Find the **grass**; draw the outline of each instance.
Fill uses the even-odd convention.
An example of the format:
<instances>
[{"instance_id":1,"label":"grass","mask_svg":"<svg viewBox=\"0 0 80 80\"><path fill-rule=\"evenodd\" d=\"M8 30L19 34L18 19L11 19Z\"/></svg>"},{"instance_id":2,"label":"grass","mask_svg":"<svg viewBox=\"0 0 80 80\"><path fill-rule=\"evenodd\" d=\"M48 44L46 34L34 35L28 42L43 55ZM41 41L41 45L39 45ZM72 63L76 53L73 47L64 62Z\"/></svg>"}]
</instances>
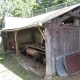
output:
<instances>
[{"instance_id":1,"label":"grass","mask_svg":"<svg viewBox=\"0 0 80 80\"><path fill-rule=\"evenodd\" d=\"M0 64L1 64L14 73L20 77L24 80L44 80L44 79L31 72L27 71L22 67L20 66L16 58L15 60L9 55L11 54L6 53L5 55L1 50L0 52Z\"/></svg>"},{"instance_id":2,"label":"grass","mask_svg":"<svg viewBox=\"0 0 80 80\"><path fill-rule=\"evenodd\" d=\"M0 62L4 61L4 56L3 51L0 50Z\"/></svg>"}]
</instances>

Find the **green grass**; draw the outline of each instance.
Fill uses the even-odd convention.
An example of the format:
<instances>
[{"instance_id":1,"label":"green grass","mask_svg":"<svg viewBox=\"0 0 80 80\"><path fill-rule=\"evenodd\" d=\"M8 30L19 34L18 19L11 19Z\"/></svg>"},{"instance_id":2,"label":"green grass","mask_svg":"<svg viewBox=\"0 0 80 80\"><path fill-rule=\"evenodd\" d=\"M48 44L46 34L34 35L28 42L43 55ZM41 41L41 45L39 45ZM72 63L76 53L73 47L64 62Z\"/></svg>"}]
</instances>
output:
<instances>
[{"instance_id":1,"label":"green grass","mask_svg":"<svg viewBox=\"0 0 80 80\"><path fill-rule=\"evenodd\" d=\"M0 62L4 61L5 59L4 60L4 55L3 51L0 50Z\"/></svg>"},{"instance_id":2,"label":"green grass","mask_svg":"<svg viewBox=\"0 0 80 80\"><path fill-rule=\"evenodd\" d=\"M44 79L31 72L26 71L22 66L20 66L17 59L13 59L10 55L11 54L6 53L8 54L4 54L4 53L0 51L0 64L1 64L14 73L18 76L22 78L24 80L44 80Z\"/></svg>"}]
</instances>

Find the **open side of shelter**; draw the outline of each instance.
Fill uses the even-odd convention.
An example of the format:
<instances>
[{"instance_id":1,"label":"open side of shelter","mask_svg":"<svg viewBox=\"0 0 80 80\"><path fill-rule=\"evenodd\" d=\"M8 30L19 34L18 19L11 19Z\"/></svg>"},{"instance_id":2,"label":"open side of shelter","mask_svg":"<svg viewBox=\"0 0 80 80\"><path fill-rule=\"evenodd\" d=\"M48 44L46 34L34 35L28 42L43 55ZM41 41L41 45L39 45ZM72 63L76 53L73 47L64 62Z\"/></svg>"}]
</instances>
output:
<instances>
[{"instance_id":1,"label":"open side of shelter","mask_svg":"<svg viewBox=\"0 0 80 80\"><path fill-rule=\"evenodd\" d=\"M12 23L7 22L7 19L4 24L5 24L5 28L2 29L2 34L4 46L5 51L6 50L11 50L11 49L16 51L16 56L19 56L20 52L22 53L26 53L29 57L34 58L34 61L37 60L42 63L45 63L46 70L45 74L46 76L51 78L54 73L55 75L58 69L56 69L56 61L57 57L74 52L78 52L80 49L80 4L72 6L71 6L58 10L41 15L31 18L28 19L24 21L21 21L26 23L23 23L23 27L21 23L18 23L20 21L18 21L16 26L16 23L14 19L14 23L12 20ZM62 61L61 64L63 64L63 59ZM58 63L57 66L58 67L59 67ZM65 66L63 65L64 67L65 70ZM6 19L8 18L9 20L8 16ZM12 29L11 26L11 24L12 25ZM13 28L14 27L15 25L15 28ZM21 24L21 26L19 25ZM61 71L60 69L59 71ZM12 19L13 21L13 18Z\"/></svg>"}]
</instances>

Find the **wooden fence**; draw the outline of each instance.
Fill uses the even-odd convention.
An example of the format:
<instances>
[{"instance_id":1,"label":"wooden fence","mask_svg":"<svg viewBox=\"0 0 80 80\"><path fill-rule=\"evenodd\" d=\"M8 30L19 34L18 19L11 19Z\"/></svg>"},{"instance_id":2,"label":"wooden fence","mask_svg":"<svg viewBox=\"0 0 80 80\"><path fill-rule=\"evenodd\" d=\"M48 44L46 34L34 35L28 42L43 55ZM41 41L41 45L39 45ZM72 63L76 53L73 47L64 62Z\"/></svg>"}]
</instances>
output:
<instances>
[{"instance_id":1,"label":"wooden fence","mask_svg":"<svg viewBox=\"0 0 80 80\"><path fill-rule=\"evenodd\" d=\"M73 26L75 27L71 26L59 26L55 32L52 32L52 40L51 38L52 46L52 52L56 53L55 54L55 56L66 54L78 51L80 50L80 27ZM53 42L55 42L55 45L53 45ZM53 39L54 37L55 35L55 39ZM54 51L53 52L53 50L54 50Z\"/></svg>"}]
</instances>

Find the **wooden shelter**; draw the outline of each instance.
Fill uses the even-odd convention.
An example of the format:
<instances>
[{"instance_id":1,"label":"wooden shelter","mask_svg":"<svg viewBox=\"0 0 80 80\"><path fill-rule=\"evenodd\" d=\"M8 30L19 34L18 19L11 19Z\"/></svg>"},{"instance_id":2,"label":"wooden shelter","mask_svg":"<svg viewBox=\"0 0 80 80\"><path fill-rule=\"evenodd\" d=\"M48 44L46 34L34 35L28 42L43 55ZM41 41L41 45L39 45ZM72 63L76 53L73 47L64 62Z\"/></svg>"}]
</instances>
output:
<instances>
[{"instance_id":1,"label":"wooden shelter","mask_svg":"<svg viewBox=\"0 0 80 80\"><path fill-rule=\"evenodd\" d=\"M56 73L55 60L57 56L67 54L73 52L79 51L80 49L80 4L78 4L71 6L67 7L54 11L40 15L35 17L29 18L21 18L9 17L5 17L5 23L4 21L5 26L6 27L1 30L2 33L3 41L5 44L5 49L6 51L9 47L9 43L13 41L16 43L14 44L16 47L15 46L16 52L17 57L19 54L19 44L26 44L31 42L35 42L35 44L39 44L40 43L42 38L45 40L45 47L46 63L46 76L48 77L52 77L52 75ZM43 30L45 30L45 35L43 34Z\"/></svg>"}]
</instances>

